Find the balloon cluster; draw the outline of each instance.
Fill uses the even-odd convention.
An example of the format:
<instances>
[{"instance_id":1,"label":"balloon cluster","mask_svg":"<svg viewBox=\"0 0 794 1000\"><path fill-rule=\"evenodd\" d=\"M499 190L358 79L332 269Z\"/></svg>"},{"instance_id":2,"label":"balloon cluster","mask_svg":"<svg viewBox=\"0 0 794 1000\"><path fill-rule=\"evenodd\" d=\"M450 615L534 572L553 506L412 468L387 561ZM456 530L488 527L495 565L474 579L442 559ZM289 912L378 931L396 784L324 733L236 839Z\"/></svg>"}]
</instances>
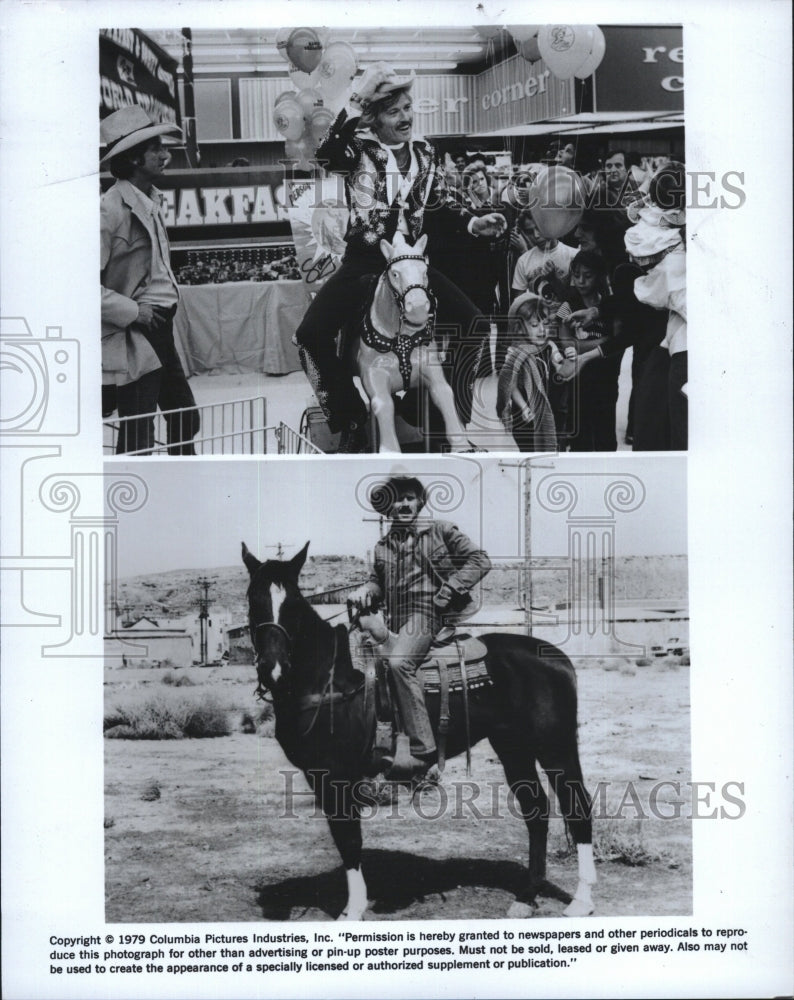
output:
<instances>
[{"instance_id":1,"label":"balloon cluster","mask_svg":"<svg viewBox=\"0 0 794 1000\"><path fill-rule=\"evenodd\" d=\"M507 27L519 52L528 62L532 63L542 58L554 76L565 81L573 76L583 80L593 74L600 64L605 53L605 37L597 25L545 25L541 26L513 26Z\"/></svg>"},{"instance_id":2,"label":"balloon cluster","mask_svg":"<svg viewBox=\"0 0 794 1000\"><path fill-rule=\"evenodd\" d=\"M286 154L289 159L297 160L300 169L310 169L310 160L339 109L346 103L358 65L355 51L349 43L342 41L328 42L327 32L321 29L302 27L281 29L276 35L276 47L288 64L288 73L294 89L282 92L276 99L273 109L273 122L279 133L284 137Z\"/></svg>"}]
</instances>

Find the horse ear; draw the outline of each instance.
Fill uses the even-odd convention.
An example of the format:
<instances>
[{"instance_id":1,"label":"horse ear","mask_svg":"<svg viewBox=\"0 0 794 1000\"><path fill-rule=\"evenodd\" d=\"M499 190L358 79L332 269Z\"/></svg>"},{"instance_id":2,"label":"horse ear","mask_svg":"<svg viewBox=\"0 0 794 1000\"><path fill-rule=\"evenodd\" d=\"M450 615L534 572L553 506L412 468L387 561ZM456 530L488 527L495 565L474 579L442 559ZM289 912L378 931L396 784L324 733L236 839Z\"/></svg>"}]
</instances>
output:
<instances>
[{"instance_id":1,"label":"horse ear","mask_svg":"<svg viewBox=\"0 0 794 1000\"><path fill-rule=\"evenodd\" d=\"M307 541L305 545L290 561L290 566L295 572L296 581L301 571L306 560L310 542Z\"/></svg>"},{"instance_id":2,"label":"horse ear","mask_svg":"<svg viewBox=\"0 0 794 1000\"><path fill-rule=\"evenodd\" d=\"M393 249L391 244L385 239L381 239L380 244L380 248L383 255L387 261L391 261L392 251Z\"/></svg>"},{"instance_id":3,"label":"horse ear","mask_svg":"<svg viewBox=\"0 0 794 1000\"><path fill-rule=\"evenodd\" d=\"M424 234L417 242L414 249L420 254L424 253L427 244L428 238L428 234Z\"/></svg>"},{"instance_id":4,"label":"horse ear","mask_svg":"<svg viewBox=\"0 0 794 1000\"><path fill-rule=\"evenodd\" d=\"M260 561L253 556L248 549L244 541L242 544L242 559L251 576L261 565Z\"/></svg>"}]
</instances>

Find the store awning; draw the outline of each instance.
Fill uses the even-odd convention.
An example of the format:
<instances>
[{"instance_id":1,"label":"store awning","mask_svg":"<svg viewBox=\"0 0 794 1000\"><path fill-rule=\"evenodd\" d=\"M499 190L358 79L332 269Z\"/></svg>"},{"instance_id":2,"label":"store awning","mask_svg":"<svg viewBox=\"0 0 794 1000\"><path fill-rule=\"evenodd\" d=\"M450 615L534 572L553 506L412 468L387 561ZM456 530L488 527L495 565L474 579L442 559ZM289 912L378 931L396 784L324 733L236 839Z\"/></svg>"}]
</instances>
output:
<instances>
[{"instance_id":1,"label":"store awning","mask_svg":"<svg viewBox=\"0 0 794 1000\"><path fill-rule=\"evenodd\" d=\"M490 138L500 136L532 136L569 134L573 135L643 131L684 126L684 118L682 113L645 111L643 112L624 112L584 113L546 121L519 125L472 134L469 138Z\"/></svg>"},{"instance_id":2,"label":"store awning","mask_svg":"<svg viewBox=\"0 0 794 1000\"><path fill-rule=\"evenodd\" d=\"M565 134L574 135L632 133L684 127L684 121L683 117L676 119L667 119L650 122L639 121L635 122L614 122L565 130Z\"/></svg>"}]
</instances>

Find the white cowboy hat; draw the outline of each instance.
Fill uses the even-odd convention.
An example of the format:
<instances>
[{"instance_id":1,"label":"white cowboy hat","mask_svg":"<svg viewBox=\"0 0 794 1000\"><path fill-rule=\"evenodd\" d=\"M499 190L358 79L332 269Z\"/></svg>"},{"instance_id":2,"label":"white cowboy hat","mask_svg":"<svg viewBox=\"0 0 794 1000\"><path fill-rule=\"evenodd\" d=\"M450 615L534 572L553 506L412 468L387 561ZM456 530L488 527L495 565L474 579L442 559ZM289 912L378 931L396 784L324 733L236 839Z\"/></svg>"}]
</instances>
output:
<instances>
[{"instance_id":1,"label":"white cowboy hat","mask_svg":"<svg viewBox=\"0 0 794 1000\"><path fill-rule=\"evenodd\" d=\"M392 93L398 90L411 88L416 80L416 74L413 70L408 76L398 77L392 68L384 63L384 71L393 75L390 79L382 81L377 87L369 101L370 104L379 102L387 97Z\"/></svg>"},{"instance_id":2,"label":"white cowboy hat","mask_svg":"<svg viewBox=\"0 0 794 1000\"><path fill-rule=\"evenodd\" d=\"M106 146L106 150L100 159L101 163L156 136L170 133L183 134L177 125L165 123L153 123L143 108L138 105L129 105L119 109L102 120L100 124L100 134L101 144Z\"/></svg>"}]
</instances>

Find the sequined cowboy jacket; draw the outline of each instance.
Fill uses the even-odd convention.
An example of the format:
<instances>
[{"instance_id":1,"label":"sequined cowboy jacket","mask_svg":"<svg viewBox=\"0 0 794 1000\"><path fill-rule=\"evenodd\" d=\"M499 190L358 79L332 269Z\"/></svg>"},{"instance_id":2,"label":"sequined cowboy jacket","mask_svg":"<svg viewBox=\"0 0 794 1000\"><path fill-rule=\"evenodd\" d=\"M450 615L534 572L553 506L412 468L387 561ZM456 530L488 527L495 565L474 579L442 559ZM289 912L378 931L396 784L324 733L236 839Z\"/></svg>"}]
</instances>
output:
<instances>
[{"instance_id":1,"label":"sequined cowboy jacket","mask_svg":"<svg viewBox=\"0 0 794 1000\"><path fill-rule=\"evenodd\" d=\"M387 173L388 153L371 131L358 131L359 118L349 118L343 109L330 127L317 150L316 158L324 164L330 173L342 175L345 181L345 195L350 214L345 240L349 251L368 254L378 252L381 238L392 242L398 223L400 206L397 200L390 202ZM410 141L419 167L404 202L404 213L412 244L425 232L430 237L428 249L432 256L434 232L452 235L466 232L472 215L450 197L435 147L425 140L417 138Z\"/></svg>"}]
</instances>

